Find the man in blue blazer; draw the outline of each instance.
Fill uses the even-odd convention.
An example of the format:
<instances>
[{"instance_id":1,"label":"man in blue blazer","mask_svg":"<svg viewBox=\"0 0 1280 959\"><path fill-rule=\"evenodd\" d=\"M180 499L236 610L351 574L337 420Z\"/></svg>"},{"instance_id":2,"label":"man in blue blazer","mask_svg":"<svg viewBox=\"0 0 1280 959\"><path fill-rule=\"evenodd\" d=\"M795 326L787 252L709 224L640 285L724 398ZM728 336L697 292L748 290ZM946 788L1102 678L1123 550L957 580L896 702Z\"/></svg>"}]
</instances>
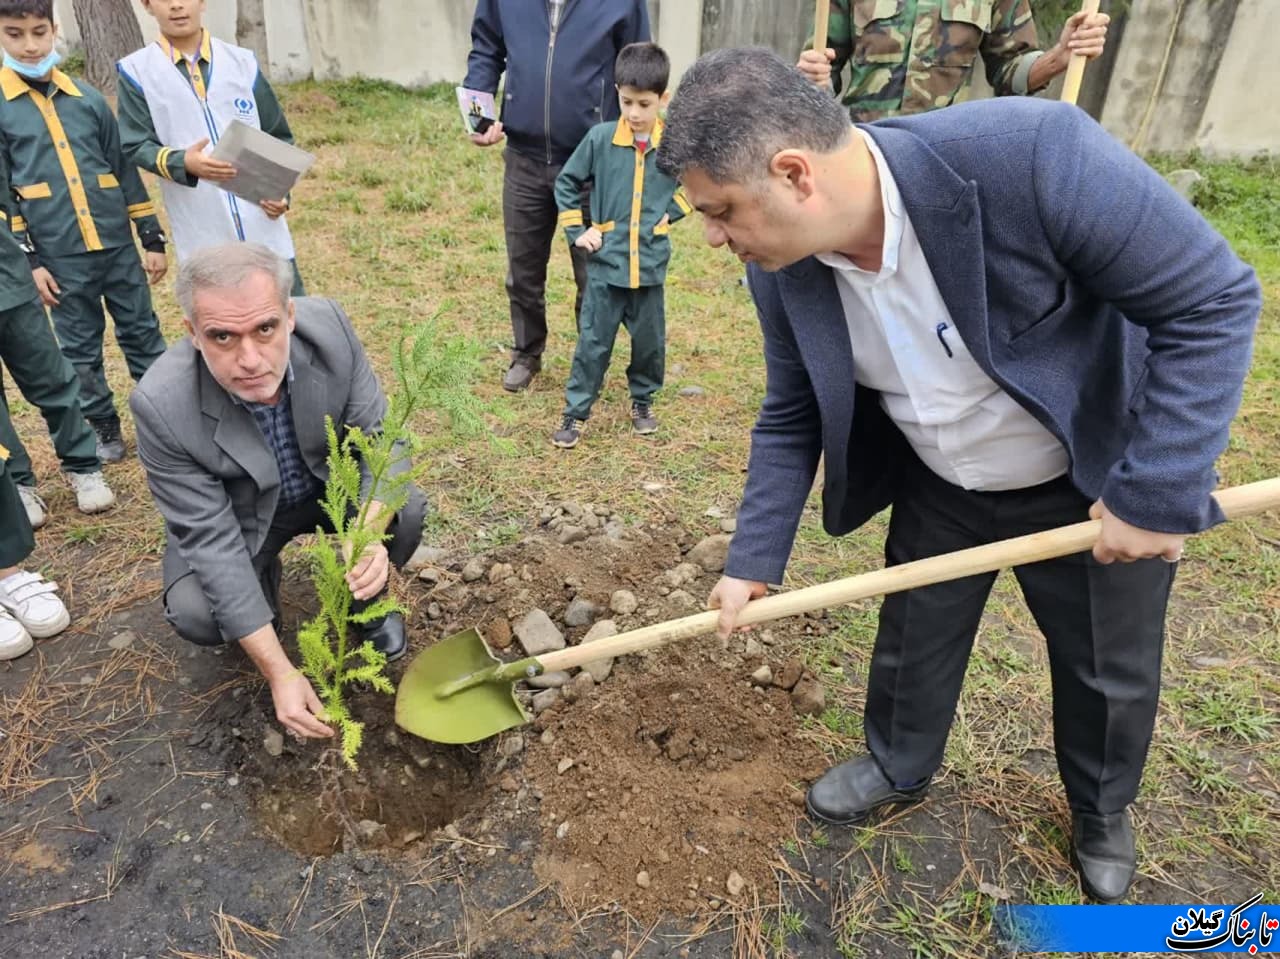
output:
<instances>
[{"instance_id":1,"label":"man in blue blazer","mask_svg":"<svg viewBox=\"0 0 1280 959\"><path fill-rule=\"evenodd\" d=\"M992 101L854 127L836 103L768 50L708 53L685 75L670 109L658 164L680 179L714 246L726 245L746 262L763 332L768 384L752 440L746 486L725 574L709 598L726 636L745 603L781 580L820 456L824 462L823 521L829 534L846 534L892 503L885 561L896 564L1086 519L1102 518L1102 532L1094 551L1014 570L1049 645L1057 760L1073 817L1072 853L1087 894L1106 902L1123 898L1137 862L1128 806L1135 799L1156 715L1166 603L1185 538L1223 519L1210 494L1248 367L1261 294L1255 277L1201 217L1142 162L1074 107L1038 101ZM871 665L864 723L868 754L836 766L810 787L809 813L832 823L859 823L876 807L921 799L941 760L970 651L994 573L892 595L884 601Z\"/></svg>"}]
</instances>

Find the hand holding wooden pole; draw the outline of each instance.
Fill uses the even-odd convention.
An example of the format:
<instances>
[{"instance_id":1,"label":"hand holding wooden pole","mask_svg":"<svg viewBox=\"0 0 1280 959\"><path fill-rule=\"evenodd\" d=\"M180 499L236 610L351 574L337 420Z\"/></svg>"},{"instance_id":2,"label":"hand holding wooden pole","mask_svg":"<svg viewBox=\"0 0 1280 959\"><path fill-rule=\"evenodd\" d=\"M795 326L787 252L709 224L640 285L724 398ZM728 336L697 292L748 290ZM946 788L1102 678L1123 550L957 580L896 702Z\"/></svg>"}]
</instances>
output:
<instances>
[{"instance_id":1,"label":"hand holding wooden pole","mask_svg":"<svg viewBox=\"0 0 1280 959\"><path fill-rule=\"evenodd\" d=\"M1085 68L1088 61L1086 56L1077 53L1071 55L1065 75L1061 96L1061 100L1068 103L1075 104L1080 90ZM1100 0L1084 0L1081 7L1081 12L1087 16L1097 13L1099 9Z\"/></svg>"}]
</instances>

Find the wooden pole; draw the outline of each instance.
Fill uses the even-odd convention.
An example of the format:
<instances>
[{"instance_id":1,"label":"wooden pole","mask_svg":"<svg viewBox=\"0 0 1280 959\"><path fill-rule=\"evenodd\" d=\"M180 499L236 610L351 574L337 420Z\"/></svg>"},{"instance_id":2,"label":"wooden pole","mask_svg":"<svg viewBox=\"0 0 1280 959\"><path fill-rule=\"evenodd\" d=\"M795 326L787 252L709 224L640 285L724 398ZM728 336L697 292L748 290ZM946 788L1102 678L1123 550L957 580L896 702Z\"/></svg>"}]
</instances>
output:
<instances>
[{"instance_id":1,"label":"wooden pole","mask_svg":"<svg viewBox=\"0 0 1280 959\"><path fill-rule=\"evenodd\" d=\"M1065 75L1061 96L1061 100L1068 103L1075 104L1079 93L1085 69L1088 59L1082 54L1072 54ZM1100 0L1084 0L1081 7L1081 12L1090 15L1098 12Z\"/></svg>"},{"instance_id":2,"label":"wooden pole","mask_svg":"<svg viewBox=\"0 0 1280 959\"><path fill-rule=\"evenodd\" d=\"M824 53L828 46L827 40L830 4L830 0L815 0L814 30L813 39L814 49Z\"/></svg>"}]
</instances>

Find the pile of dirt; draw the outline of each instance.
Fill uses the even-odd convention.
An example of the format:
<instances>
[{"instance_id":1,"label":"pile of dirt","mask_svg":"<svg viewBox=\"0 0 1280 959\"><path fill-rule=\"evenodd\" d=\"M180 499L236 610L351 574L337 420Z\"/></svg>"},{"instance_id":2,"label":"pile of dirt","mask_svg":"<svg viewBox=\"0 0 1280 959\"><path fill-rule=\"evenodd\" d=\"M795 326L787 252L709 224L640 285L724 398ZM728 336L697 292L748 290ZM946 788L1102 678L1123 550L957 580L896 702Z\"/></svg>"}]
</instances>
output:
<instances>
[{"instance_id":1,"label":"pile of dirt","mask_svg":"<svg viewBox=\"0 0 1280 959\"><path fill-rule=\"evenodd\" d=\"M805 785L827 766L820 749L802 734L785 690L752 686L747 669L723 669L697 650L669 650L647 662L625 665L590 698L559 706L537 717L542 732L527 749L522 772L541 793L542 844L534 869L542 879L558 883L569 900L591 906L615 901L639 917L653 918L662 913L687 915L748 898L754 885L767 895L781 843L793 836Z\"/></svg>"}]
</instances>

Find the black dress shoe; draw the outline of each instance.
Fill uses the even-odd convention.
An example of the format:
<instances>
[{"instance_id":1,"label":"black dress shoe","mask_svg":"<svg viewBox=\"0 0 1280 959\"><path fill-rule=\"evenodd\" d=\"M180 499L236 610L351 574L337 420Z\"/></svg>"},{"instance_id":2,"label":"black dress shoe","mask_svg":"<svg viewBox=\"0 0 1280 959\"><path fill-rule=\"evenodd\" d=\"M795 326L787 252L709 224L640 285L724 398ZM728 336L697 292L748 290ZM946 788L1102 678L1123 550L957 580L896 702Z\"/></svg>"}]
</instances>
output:
<instances>
[{"instance_id":1,"label":"black dress shoe","mask_svg":"<svg viewBox=\"0 0 1280 959\"><path fill-rule=\"evenodd\" d=\"M388 661L393 661L404 655L407 645L403 615L398 612L391 612L380 620L356 626L361 641L367 640L372 641L374 648L385 655Z\"/></svg>"},{"instance_id":2,"label":"black dress shoe","mask_svg":"<svg viewBox=\"0 0 1280 959\"><path fill-rule=\"evenodd\" d=\"M1127 894L1136 870L1136 852L1134 835L1128 811L1106 815L1080 812L1073 813L1072 859L1078 871L1084 892L1093 899L1103 903L1119 902Z\"/></svg>"},{"instance_id":3,"label":"black dress shoe","mask_svg":"<svg viewBox=\"0 0 1280 959\"><path fill-rule=\"evenodd\" d=\"M848 825L864 821L873 809L890 804L907 804L917 802L927 794L929 784L927 780L919 786L909 790L898 790L885 776L879 765L871 755L865 755L833 767L811 786L806 796L806 807L810 815L825 822L837 825Z\"/></svg>"}]
</instances>

